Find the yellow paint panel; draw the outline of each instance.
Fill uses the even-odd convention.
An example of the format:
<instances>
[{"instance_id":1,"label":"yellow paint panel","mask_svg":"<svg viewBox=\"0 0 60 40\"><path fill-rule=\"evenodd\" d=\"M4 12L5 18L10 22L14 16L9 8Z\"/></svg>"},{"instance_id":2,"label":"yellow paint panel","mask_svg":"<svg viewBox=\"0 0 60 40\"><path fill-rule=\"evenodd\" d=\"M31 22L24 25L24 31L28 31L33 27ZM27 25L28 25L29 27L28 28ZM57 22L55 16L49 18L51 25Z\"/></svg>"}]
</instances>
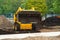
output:
<instances>
[{"instance_id":1,"label":"yellow paint panel","mask_svg":"<svg viewBox=\"0 0 60 40\"><path fill-rule=\"evenodd\" d=\"M20 29L24 29L22 30L27 29L32 29L32 24L20 24Z\"/></svg>"}]
</instances>

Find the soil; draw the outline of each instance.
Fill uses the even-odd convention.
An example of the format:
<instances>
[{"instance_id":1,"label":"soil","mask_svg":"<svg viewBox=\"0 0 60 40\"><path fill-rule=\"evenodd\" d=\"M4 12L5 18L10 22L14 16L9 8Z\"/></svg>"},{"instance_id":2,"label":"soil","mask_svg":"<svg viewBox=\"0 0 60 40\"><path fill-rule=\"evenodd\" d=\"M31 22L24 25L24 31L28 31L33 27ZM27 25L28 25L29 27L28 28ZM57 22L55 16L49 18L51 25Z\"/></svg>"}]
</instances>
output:
<instances>
[{"instance_id":1,"label":"soil","mask_svg":"<svg viewBox=\"0 0 60 40\"><path fill-rule=\"evenodd\" d=\"M13 25L4 15L1 15L0 18L0 29L6 29L10 28L11 29Z\"/></svg>"},{"instance_id":2,"label":"soil","mask_svg":"<svg viewBox=\"0 0 60 40\"><path fill-rule=\"evenodd\" d=\"M44 28L43 28L38 31L42 32L55 32L60 31L60 26L49 26Z\"/></svg>"},{"instance_id":3,"label":"soil","mask_svg":"<svg viewBox=\"0 0 60 40\"><path fill-rule=\"evenodd\" d=\"M55 16L53 17L49 17L47 18L43 21L42 22L44 25L49 26L60 26L60 18L59 18Z\"/></svg>"},{"instance_id":4,"label":"soil","mask_svg":"<svg viewBox=\"0 0 60 40\"><path fill-rule=\"evenodd\" d=\"M10 34L15 33L17 32L13 32L13 23L10 22L12 21L10 21L3 15L1 15L0 18L0 34ZM53 31L57 32L55 31L60 31L60 26L45 26L45 27L38 30L40 32L55 32Z\"/></svg>"},{"instance_id":5,"label":"soil","mask_svg":"<svg viewBox=\"0 0 60 40\"><path fill-rule=\"evenodd\" d=\"M22 39L1 39L4 40L60 40L60 36L56 36L58 37L29 37Z\"/></svg>"},{"instance_id":6,"label":"soil","mask_svg":"<svg viewBox=\"0 0 60 40\"><path fill-rule=\"evenodd\" d=\"M3 29L1 30L0 31L0 33L5 33L3 34L7 33L9 33L3 30L12 29L13 24L4 16L2 16L4 15L0 16L0 29ZM1 39L4 40L60 40L60 36L56 36L58 37L29 37L22 39L12 39L6 38L8 39ZM41 32L51 32L54 31L52 32L56 31L60 31L60 26L53 26L45 28L38 30ZM8 32L11 33L13 32Z\"/></svg>"},{"instance_id":7,"label":"soil","mask_svg":"<svg viewBox=\"0 0 60 40\"><path fill-rule=\"evenodd\" d=\"M10 33L9 31L11 31L12 28L13 28L13 24L3 15L0 16L0 34L7 34L7 33ZM8 30L10 30L8 31Z\"/></svg>"}]
</instances>

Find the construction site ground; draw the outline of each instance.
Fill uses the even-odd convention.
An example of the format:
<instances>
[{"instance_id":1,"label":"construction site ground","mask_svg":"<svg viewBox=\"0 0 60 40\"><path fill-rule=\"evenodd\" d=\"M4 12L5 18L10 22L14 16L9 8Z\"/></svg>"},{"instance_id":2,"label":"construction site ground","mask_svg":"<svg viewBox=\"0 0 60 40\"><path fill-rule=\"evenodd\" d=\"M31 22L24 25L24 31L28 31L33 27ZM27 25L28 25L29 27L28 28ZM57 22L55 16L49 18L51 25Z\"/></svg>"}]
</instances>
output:
<instances>
[{"instance_id":1,"label":"construction site ground","mask_svg":"<svg viewBox=\"0 0 60 40\"><path fill-rule=\"evenodd\" d=\"M1 39L4 40L60 40L60 37L26 37L28 38L20 39Z\"/></svg>"},{"instance_id":2,"label":"construction site ground","mask_svg":"<svg viewBox=\"0 0 60 40\"><path fill-rule=\"evenodd\" d=\"M18 33L19 34L21 32L14 31L13 28L13 18L7 18L3 15L1 16L0 17L0 34L12 34L16 33L14 34ZM40 32L55 32L60 31L60 26L44 26L44 28L40 28L42 29L38 30L38 34ZM33 33L35 33L34 31Z\"/></svg>"},{"instance_id":3,"label":"construction site ground","mask_svg":"<svg viewBox=\"0 0 60 40\"><path fill-rule=\"evenodd\" d=\"M22 34L19 32L15 32L13 29L13 18L10 19L5 17L6 16L1 15L3 16L0 16L0 35L3 34L1 35L6 34ZM59 36L53 37L43 37L39 36L33 37L29 37L21 39L17 39L15 38L11 39L7 38L8 39L1 39L4 40L60 40L60 34ZM60 30L60 26L44 26L44 28L43 28L37 31L40 31L38 32L36 33L47 32L59 32Z\"/></svg>"}]
</instances>

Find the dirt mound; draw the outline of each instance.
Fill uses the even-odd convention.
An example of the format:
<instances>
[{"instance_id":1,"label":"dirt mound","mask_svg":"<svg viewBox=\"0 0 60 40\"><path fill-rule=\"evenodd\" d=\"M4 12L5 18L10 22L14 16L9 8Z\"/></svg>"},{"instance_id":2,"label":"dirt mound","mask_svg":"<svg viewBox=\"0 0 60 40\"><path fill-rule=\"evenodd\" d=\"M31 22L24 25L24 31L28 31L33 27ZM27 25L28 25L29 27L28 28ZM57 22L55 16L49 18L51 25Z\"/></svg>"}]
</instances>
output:
<instances>
[{"instance_id":1,"label":"dirt mound","mask_svg":"<svg viewBox=\"0 0 60 40\"><path fill-rule=\"evenodd\" d=\"M5 29L12 28L13 24L3 15L1 15L0 18L0 29L7 28Z\"/></svg>"},{"instance_id":2,"label":"dirt mound","mask_svg":"<svg viewBox=\"0 0 60 40\"><path fill-rule=\"evenodd\" d=\"M55 17L50 17L44 20L43 23L45 26L60 26L60 18L58 18L54 16Z\"/></svg>"}]
</instances>

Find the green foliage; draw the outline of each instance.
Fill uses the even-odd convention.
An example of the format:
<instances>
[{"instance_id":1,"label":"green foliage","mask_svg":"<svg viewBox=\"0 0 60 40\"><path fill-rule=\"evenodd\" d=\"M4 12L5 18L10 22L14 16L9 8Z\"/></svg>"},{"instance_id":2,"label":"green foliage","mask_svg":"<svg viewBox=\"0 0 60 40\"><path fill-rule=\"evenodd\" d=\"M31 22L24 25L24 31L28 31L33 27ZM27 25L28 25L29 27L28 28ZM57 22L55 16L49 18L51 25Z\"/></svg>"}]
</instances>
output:
<instances>
[{"instance_id":1,"label":"green foliage","mask_svg":"<svg viewBox=\"0 0 60 40\"><path fill-rule=\"evenodd\" d=\"M53 4L53 9L55 13L60 13L60 0L55 0Z\"/></svg>"},{"instance_id":2,"label":"green foliage","mask_svg":"<svg viewBox=\"0 0 60 40\"><path fill-rule=\"evenodd\" d=\"M0 0L0 14L3 14L1 13L5 14L13 12L14 13L20 5L20 0Z\"/></svg>"},{"instance_id":3,"label":"green foliage","mask_svg":"<svg viewBox=\"0 0 60 40\"><path fill-rule=\"evenodd\" d=\"M60 14L60 0L47 0L48 12L53 12L58 14L59 12Z\"/></svg>"},{"instance_id":4,"label":"green foliage","mask_svg":"<svg viewBox=\"0 0 60 40\"><path fill-rule=\"evenodd\" d=\"M0 0L0 14L7 14L17 12L15 11L19 8L17 7L22 7L23 9L27 9L28 10L32 8L32 7L36 8L34 9L42 13L43 15L48 12L52 12L51 11L56 13L60 13L60 0Z\"/></svg>"},{"instance_id":5,"label":"green foliage","mask_svg":"<svg viewBox=\"0 0 60 40\"><path fill-rule=\"evenodd\" d=\"M53 0L47 0L48 12L54 11L53 10Z\"/></svg>"},{"instance_id":6,"label":"green foliage","mask_svg":"<svg viewBox=\"0 0 60 40\"><path fill-rule=\"evenodd\" d=\"M27 9L31 9L33 7L36 9L34 10L40 11L42 13L46 13L47 11L47 9L46 0L25 0L27 1L23 2L24 7L22 8Z\"/></svg>"}]
</instances>

